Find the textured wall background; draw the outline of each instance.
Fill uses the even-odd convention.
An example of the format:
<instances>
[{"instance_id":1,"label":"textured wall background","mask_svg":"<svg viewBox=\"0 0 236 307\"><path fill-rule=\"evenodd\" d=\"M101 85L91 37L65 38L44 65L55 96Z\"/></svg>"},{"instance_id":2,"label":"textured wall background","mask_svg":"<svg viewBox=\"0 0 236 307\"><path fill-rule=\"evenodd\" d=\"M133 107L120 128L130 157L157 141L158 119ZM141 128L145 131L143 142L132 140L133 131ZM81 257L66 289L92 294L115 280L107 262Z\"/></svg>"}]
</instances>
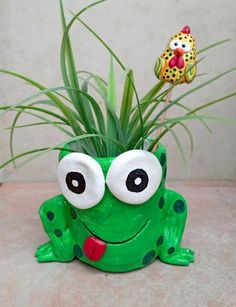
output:
<instances>
[{"instance_id":1,"label":"textured wall background","mask_svg":"<svg viewBox=\"0 0 236 307\"><path fill-rule=\"evenodd\" d=\"M184 25L189 24L197 40L199 49L211 43L226 38L235 38L236 30L235 16L236 2L232 0L210 0L206 1L184 0L168 0L164 1L148 0L111 0L104 4L94 8L84 15L84 19L110 44L127 66L133 68L136 76L136 82L141 95L156 82L153 72L153 64L162 51L171 35L180 30ZM0 39L1 43L0 54L0 67L20 72L29 76L50 87L61 85L59 65L59 50L61 39L59 4L57 0L32 1L26 0L0 0ZM236 179L236 126L210 122L210 127L215 131L213 135L208 134L202 126L196 122L189 125L193 132L195 140L195 149L193 157L190 157L188 140L185 132L180 129L176 129L186 149L188 160L188 171L184 170L176 145L170 135L163 140L169 151L169 178L193 180L199 179L230 180ZM72 35L79 70L89 70L97 73L106 78L108 69L109 57L107 53L92 36L77 24L74 29ZM35 160L16 171L9 167L0 172L0 181L34 181L51 180L55 179L56 159L56 153L51 153ZM188 89L236 65L235 55L236 51L235 39L231 42L206 53L207 59L199 65L199 73L208 73L207 75L196 80ZM38 127L27 130L18 129L15 139L16 152L21 152L37 146L42 147L59 142L66 138L53 128ZM186 99L186 104L194 106L235 91L236 74L231 74ZM16 102L35 92L33 88L11 77L0 75L0 103L4 104ZM8 131L2 129L10 126L11 116L0 117L0 163L9 157ZM231 118L236 117L236 102L234 98L220 105L212 107L207 113ZM66 6L67 17L71 17L69 10L76 11L89 2L84 0L66 0ZM117 77L118 85L122 86L123 78L122 74L117 67ZM183 91L186 86L181 86L175 92L174 96ZM33 122L26 115L23 122Z\"/></svg>"}]
</instances>

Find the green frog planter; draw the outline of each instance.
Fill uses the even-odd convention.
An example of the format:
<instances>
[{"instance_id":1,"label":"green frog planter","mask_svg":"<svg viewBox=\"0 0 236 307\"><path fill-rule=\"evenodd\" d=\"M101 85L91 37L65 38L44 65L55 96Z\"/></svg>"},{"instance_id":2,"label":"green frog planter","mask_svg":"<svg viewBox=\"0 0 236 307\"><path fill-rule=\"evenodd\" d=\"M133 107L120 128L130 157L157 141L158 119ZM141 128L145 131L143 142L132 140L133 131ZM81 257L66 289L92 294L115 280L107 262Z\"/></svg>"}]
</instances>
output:
<instances>
[{"instance_id":1,"label":"green frog planter","mask_svg":"<svg viewBox=\"0 0 236 307\"><path fill-rule=\"evenodd\" d=\"M150 264L157 258L166 263L186 266L194 261L194 252L190 249L181 247L181 242L187 215L187 204L183 197L176 192L166 189L165 184L167 165L166 152L163 145L159 145L158 150L154 153L143 150L130 150L114 158L93 158L82 153L71 153L65 150L61 152L58 168L58 181L62 194L46 201L41 207L40 214L44 229L50 238L49 242L39 247L35 254L39 262L47 262L51 261L66 262L71 261L76 257L82 261L103 271L114 272L124 272L142 268Z\"/></svg>"}]
</instances>

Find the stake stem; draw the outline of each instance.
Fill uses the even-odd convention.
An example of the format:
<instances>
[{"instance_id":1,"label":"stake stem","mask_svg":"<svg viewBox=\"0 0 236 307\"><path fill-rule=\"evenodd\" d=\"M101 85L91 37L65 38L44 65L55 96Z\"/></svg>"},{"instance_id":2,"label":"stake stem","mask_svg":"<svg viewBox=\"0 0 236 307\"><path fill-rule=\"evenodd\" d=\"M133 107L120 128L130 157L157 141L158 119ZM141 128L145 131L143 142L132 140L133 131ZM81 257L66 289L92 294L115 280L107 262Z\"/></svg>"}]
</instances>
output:
<instances>
[{"instance_id":1,"label":"stake stem","mask_svg":"<svg viewBox=\"0 0 236 307\"><path fill-rule=\"evenodd\" d=\"M163 108L165 108L168 104L170 101L172 93L172 90L170 90L167 95L165 100ZM161 116L160 121L159 123L161 124L165 121L167 113L167 111L165 111ZM164 127L162 127L158 130L157 135L157 137L160 136L164 129ZM158 145L157 143L153 150L155 151L156 149L157 151ZM170 83L170 89L172 85Z\"/></svg>"}]
</instances>

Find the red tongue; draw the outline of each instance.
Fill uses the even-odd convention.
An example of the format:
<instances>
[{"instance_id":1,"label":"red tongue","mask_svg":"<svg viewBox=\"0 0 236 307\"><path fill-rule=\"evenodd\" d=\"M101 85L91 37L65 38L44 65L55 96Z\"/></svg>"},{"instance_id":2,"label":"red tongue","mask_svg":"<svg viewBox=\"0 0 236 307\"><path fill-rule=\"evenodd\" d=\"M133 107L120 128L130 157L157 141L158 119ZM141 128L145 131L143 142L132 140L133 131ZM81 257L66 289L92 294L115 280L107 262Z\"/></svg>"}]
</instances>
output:
<instances>
[{"instance_id":1,"label":"red tongue","mask_svg":"<svg viewBox=\"0 0 236 307\"><path fill-rule=\"evenodd\" d=\"M104 254L106 250L107 244L102 241L92 236L91 236L86 239L86 240L83 247L85 255L91 260L94 261L98 261Z\"/></svg>"}]
</instances>

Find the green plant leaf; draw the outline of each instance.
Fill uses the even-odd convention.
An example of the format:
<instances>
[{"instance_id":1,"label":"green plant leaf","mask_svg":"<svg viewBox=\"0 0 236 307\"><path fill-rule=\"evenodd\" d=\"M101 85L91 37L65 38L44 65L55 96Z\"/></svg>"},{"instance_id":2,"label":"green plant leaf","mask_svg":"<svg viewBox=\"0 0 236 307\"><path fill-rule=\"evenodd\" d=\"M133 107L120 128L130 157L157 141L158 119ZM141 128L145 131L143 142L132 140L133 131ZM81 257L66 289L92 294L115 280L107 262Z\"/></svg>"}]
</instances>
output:
<instances>
[{"instance_id":1,"label":"green plant leaf","mask_svg":"<svg viewBox=\"0 0 236 307\"><path fill-rule=\"evenodd\" d=\"M83 24L85 28L97 38L97 40L101 42L102 44L109 52L120 66L125 72L126 70L125 66L114 52L102 38L90 27L83 21L75 15L74 18L77 18L81 24ZM134 83L133 83L131 79L130 81L133 87L135 96L137 101L138 111L139 118L140 122L140 131L142 139L142 149L144 145L144 131L142 114L140 104L140 102L137 90Z\"/></svg>"},{"instance_id":2,"label":"green plant leaf","mask_svg":"<svg viewBox=\"0 0 236 307\"><path fill-rule=\"evenodd\" d=\"M181 78L179 78L176 82L175 84L170 84L168 89L160 93L159 92L163 87L166 83L163 81L159 81L159 83L157 85L158 92L156 94L158 93L158 95L156 95L156 97L147 96L143 98L140 104L140 106L142 110L142 112L145 112L147 108L150 104L154 103L154 104L149 111L147 115L146 114L143 120L144 124L147 121L156 109L160 102L164 102L165 101L164 98L174 89L176 85L180 84L181 80ZM205 59L205 57L203 57L201 58L195 62L194 66L195 66ZM186 71L187 72L188 72L188 68ZM193 67L189 68L189 69L193 69L191 68Z\"/></svg>"},{"instance_id":3,"label":"green plant leaf","mask_svg":"<svg viewBox=\"0 0 236 307\"><path fill-rule=\"evenodd\" d=\"M50 125L50 123L46 121L40 121L42 122L37 122L29 124L20 125L16 125L15 128L15 129L26 128L36 126L46 125ZM52 122L59 125L64 125L66 124L62 122L58 122L54 121ZM4 129L9 130L12 128L11 126Z\"/></svg>"},{"instance_id":4,"label":"green plant leaf","mask_svg":"<svg viewBox=\"0 0 236 307\"><path fill-rule=\"evenodd\" d=\"M10 149L11 157L15 156L14 155L13 140L13 138L16 125L17 122L22 113L23 113L28 106L24 108L25 107L21 106L20 111L19 110L13 120L10 133L10 139L9 141L10 145ZM52 113L45 110L41 108L34 108L33 106L29 106L31 107L27 109L29 109L36 111L39 111L47 114L52 115ZM20 108L15 108L17 109L10 109L13 110L17 110ZM57 114L52 116L57 117L58 117ZM36 102L34 104L38 103L40 102ZM66 123L66 121L63 122ZM45 101L44 102L45 104Z\"/></svg>"},{"instance_id":5,"label":"green plant leaf","mask_svg":"<svg viewBox=\"0 0 236 307\"><path fill-rule=\"evenodd\" d=\"M65 99L71 103L72 102L63 95L57 92L62 91L68 90L67 89L67 87L61 86L58 87L48 88L44 88L44 89L37 92L33 94L32 94L21 101L19 104L23 104L27 102L32 101L34 99L40 97L38 96L46 95L50 93L55 94ZM45 103L52 106L57 106L54 101L50 100L50 103Z\"/></svg>"},{"instance_id":6,"label":"green plant leaf","mask_svg":"<svg viewBox=\"0 0 236 307\"><path fill-rule=\"evenodd\" d=\"M93 3L87 6L77 13L70 21L67 26L66 24L62 0L60 0L61 15L63 30L64 30L63 37L61 45L60 59L61 67L61 71L65 86L69 88L72 87L79 90L79 85L77 75L77 71L75 65L72 48L70 42L69 31L76 19L83 13L94 6L106 1L107 0L101 0ZM88 132L92 131L90 129L89 122L87 117L89 110L86 105L82 103L79 91L73 94L69 91L68 93L71 97L71 98L74 103L75 107L84 121L84 126L86 127L86 131Z\"/></svg>"},{"instance_id":7,"label":"green plant leaf","mask_svg":"<svg viewBox=\"0 0 236 307\"><path fill-rule=\"evenodd\" d=\"M165 85L165 82L164 81L160 81L149 91L148 92L140 101L140 104L142 104L146 102L148 102L154 99L155 99L156 96Z\"/></svg>"},{"instance_id":8,"label":"green plant leaf","mask_svg":"<svg viewBox=\"0 0 236 307\"><path fill-rule=\"evenodd\" d=\"M204 48L199 50L197 53L198 55L205 52L206 51L210 49L218 46L227 42L231 41L231 39L226 39L219 41L208 46Z\"/></svg>"},{"instance_id":9,"label":"green plant leaf","mask_svg":"<svg viewBox=\"0 0 236 307\"><path fill-rule=\"evenodd\" d=\"M115 76L114 65L112 56L111 55L110 64L109 74L108 85L107 96L107 100L112 107L115 112L116 110L116 80Z\"/></svg>"},{"instance_id":10,"label":"green plant leaf","mask_svg":"<svg viewBox=\"0 0 236 307\"><path fill-rule=\"evenodd\" d=\"M84 105L86 105L86 116L90 124L90 131L93 131L93 133L97 133L98 131L96 127L95 121L90 104L88 99L84 94L84 93L88 95L88 81L87 79L83 82L81 90L83 93L82 95L81 93L81 98ZM100 148L99 148L101 144L96 144L96 142L93 142L96 152L98 152L100 156L101 153Z\"/></svg>"},{"instance_id":11,"label":"green plant leaf","mask_svg":"<svg viewBox=\"0 0 236 307\"><path fill-rule=\"evenodd\" d=\"M54 102L52 101L46 102L48 101L37 101L33 102L29 104L28 105L28 106L32 106L40 104L51 106L52 106L58 109ZM82 119L81 118L79 114L75 111L66 105L65 104L65 108L69 111L68 112L72 113L75 118L79 123L79 124L83 125ZM68 124L69 126L69 123Z\"/></svg>"},{"instance_id":12,"label":"green plant leaf","mask_svg":"<svg viewBox=\"0 0 236 307\"><path fill-rule=\"evenodd\" d=\"M170 133L173 137L175 141L180 154L181 159L182 157L183 164L186 170L187 167L187 163L186 158L184 152L183 146L181 144L180 140L177 136L175 132L174 133L173 129L165 125L164 126Z\"/></svg>"},{"instance_id":13,"label":"green plant leaf","mask_svg":"<svg viewBox=\"0 0 236 307\"><path fill-rule=\"evenodd\" d=\"M19 118L19 117L25 109L28 110L38 111L38 112L55 117L55 118L59 119L67 125L69 125L69 123L66 118L63 117L55 113L48 110L46 110L42 108L31 106L14 106L10 105L12 106L4 106L0 107L0 110L6 110L15 111L19 110L14 119L11 127L10 138L10 146L11 156L13 156L13 138L14 130L16 123ZM38 102L34 102L34 104L39 103L40 103L40 101ZM45 101L42 102L45 103Z\"/></svg>"},{"instance_id":14,"label":"green plant leaf","mask_svg":"<svg viewBox=\"0 0 236 307\"><path fill-rule=\"evenodd\" d=\"M75 108L76 108L82 119L84 127L87 133L96 133L98 132L94 125L94 121L92 112L90 106L87 102L86 97L82 96L80 91L79 84L77 76L77 69L76 71L74 60L72 48L70 42L69 31L77 17L91 7L105 1L99 1L88 6L76 14L72 19L66 26L66 24L62 2L60 2L61 5L62 21L64 33L61 45L61 57L60 55L61 63L61 70L63 79L66 86L68 85L73 88L79 90L75 92L76 96L74 94L73 96ZM102 154L101 150L102 151L104 147L100 142L100 140L91 139L92 144L98 156ZM68 71L67 69L66 62L68 66Z\"/></svg>"},{"instance_id":15,"label":"green plant leaf","mask_svg":"<svg viewBox=\"0 0 236 307\"><path fill-rule=\"evenodd\" d=\"M81 130L78 124L73 115L73 114L70 113L63 103L57 96L52 93L46 93L46 94L55 104L61 111L65 116L70 123L70 125L74 131L76 135L79 134L81 134ZM40 90L45 90L46 88L37 82L23 75L11 71L0 69L0 72L14 76L19 78L30 83Z\"/></svg>"},{"instance_id":16,"label":"green plant leaf","mask_svg":"<svg viewBox=\"0 0 236 307\"><path fill-rule=\"evenodd\" d=\"M139 127L137 126L132 126L134 127L129 127L130 135L130 137L127 142L127 146L129 149L133 148L138 141L140 139L141 139ZM151 107L151 108L148 112L143 118L144 123L146 123L148 119L151 115L156 109L161 102L165 99L168 94L170 93L174 86L172 86L167 90L163 92L163 93L159 98L155 99L155 105ZM156 121L152 120L149 125L145 125L144 133L146 131L148 131L150 125L150 128Z\"/></svg>"},{"instance_id":17,"label":"green plant leaf","mask_svg":"<svg viewBox=\"0 0 236 307\"><path fill-rule=\"evenodd\" d=\"M107 98L105 97L103 97L107 113L109 113L110 119L111 122L112 120L112 125L114 125L114 130L117 131L117 137L119 141L124 142L124 139L120 123L118 118L115 112L112 107L107 100ZM100 131L103 131L104 136L106 134L105 125L105 121L103 117L103 114L98 103L88 94L84 93L85 92L80 91L82 95L86 96L88 99L88 100L92 105L93 110L97 116L97 123L98 121ZM77 89L72 89L75 90ZM99 112L99 116L98 114Z\"/></svg>"},{"instance_id":18,"label":"green plant leaf","mask_svg":"<svg viewBox=\"0 0 236 307\"><path fill-rule=\"evenodd\" d=\"M181 78L179 78L175 84L170 84L168 89L162 93L161 92L155 100L153 100L154 104L153 105L148 112L144 117L144 124L150 118L154 111L156 111L156 110L158 106L163 100L165 101L170 94L177 85L181 82ZM158 114L158 115L153 118L155 118L154 121L154 123L156 119L159 115L161 118L162 114L166 113L167 110L171 104L172 103L169 103L165 106L164 106ZM202 61L203 59L204 61L204 57L203 57L196 61L195 65L196 65ZM187 70L186 71L187 73Z\"/></svg>"},{"instance_id":19,"label":"green plant leaf","mask_svg":"<svg viewBox=\"0 0 236 307\"><path fill-rule=\"evenodd\" d=\"M99 94L99 96L104 100L105 97L105 101L107 96L107 91L104 92L101 90L99 88L96 84L92 83L93 82L89 80L91 79L86 79L82 77L78 77L79 79L79 80L83 81L87 80L88 86L88 91L89 93L89 88L92 88L95 92Z\"/></svg>"},{"instance_id":20,"label":"green plant leaf","mask_svg":"<svg viewBox=\"0 0 236 307\"><path fill-rule=\"evenodd\" d=\"M30 105L7 105L5 106L0 106L0 110L9 111L11 111L15 109L29 109L41 112L56 118L61 120L62 121L66 124L69 125L69 121L64 117L54 112L39 107L35 107ZM39 101L38 103L40 103Z\"/></svg>"},{"instance_id":21,"label":"green plant leaf","mask_svg":"<svg viewBox=\"0 0 236 307\"><path fill-rule=\"evenodd\" d=\"M87 139L96 138L108 139L112 141L120 148L122 152L126 152L126 147L121 143L114 139L108 137L108 136L92 134L88 134L86 135L76 136L65 141L50 147L47 147L35 149L16 155L13 157L4 162L5 163L0 164L0 169L4 168L6 166L16 160L25 156L30 155L36 153L36 155L35 156L28 159L18 166L18 168L22 166L26 163L44 154L53 150L64 150L63 145L67 143L73 142L75 141L79 143L84 139L89 138ZM81 143L81 147L82 145L84 143ZM69 151L70 151L69 149L65 149ZM71 150L73 152L75 150Z\"/></svg>"},{"instance_id":22,"label":"green plant leaf","mask_svg":"<svg viewBox=\"0 0 236 307\"><path fill-rule=\"evenodd\" d=\"M70 136L74 136L74 135L60 125L56 124L58 123L54 121L52 121L49 119L43 116L38 115L32 112L26 111L22 109L21 111L22 113L30 115L39 119L43 120L49 124L57 128L66 134ZM11 110L13 111L20 112L16 109ZM65 123L61 123L64 124L65 126Z\"/></svg>"},{"instance_id":23,"label":"green plant leaf","mask_svg":"<svg viewBox=\"0 0 236 307\"><path fill-rule=\"evenodd\" d=\"M190 142L190 150L191 156L193 155L194 147L194 140L192 134L190 130L184 123L180 121L179 124L183 127L187 134L189 138Z\"/></svg>"},{"instance_id":24,"label":"green plant leaf","mask_svg":"<svg viewBox=\"0 0 236 307\"><path fill-rule=\"evenodd\" d=\"M101 42L103 46L107 49L112 56L124 71L126 71L126 67L125 66L119 58L115 53L103 39L90 27L89 27L87 23L86 23L81 19L76 15L78 14L74 14L74 20L76 19L91 33L95 36L97 40Z\"/></svg>"},{"instance_id":25,"label":"green plant leaf","mask_svg":"<svg viewBox=\"0 0 236 307\"><path fill-rule=\"evenodd\" d=\"M113 60L112 56L111 55L109 74L108 82L107 99L108 102L114 112L116 111L116 84L114 67ZM112 119L111 114L109 110L108 109L107 116L107 136L109 136L113 138L117 138L117 132L116 127L114 124L113 117ZM110 156L116 155L116 148L115 144L107 140L107 155Z\"/></svg>"},{"instance_id":26,"label":"green plant leaf","mask_svg":"<svg viewBox=\"0 0 236 307\"><path fill-rule=\"evenodd\" d=\"M195 113L205 108L208 108L210 106L223 101L236 95L234 94L236 93L232 93L232 94L227 95L218 99L212 101L204 104L190 111L186 114L187 117L193 114L197 114ZM161 139L168 131L169 130L164 130L158 137L156 140L157 144ZM171 125L171 127L173 127L180 122L176 122Z\"/></svg>"},{"instance_id":27,"label":"green plant leaf","mask_svg":"<svg viewBox=\"0 0 236 307\"><path fill-rule=\"evenodd\" d=\"M236 92L229 94L220 98L214 100L204 104L190 111L189 112L187 115L190 115L195 113L203 109L208 108L208 107L216 104L225 100L233 97L236 96Z\"/></svg>"},{"instance_id":28,"label":"green plant leaf","mask_svg":"<svg viewBox=\"0 0 236 307\"><path fill-rule=\"evenodd\" d=\"M11 157L15 156L14 155L13 142L13 137L16 125L17 120L18 120L20 115L23 113L30 115L43 120L62 131L63 132L70 136L74 136L70 132L62 127L61 127L54 121L52 121L42 116L36 114L32 112L26 111L24 110L30 107L27 106L19 106L16 108L11 109L11 111L16 111L17 113L17 114L14 119L12 125L10 129L10 147ZM31 107L29 108L35 111L36 110L40 108L37 108ZM44 113L51 115L50 112L45 111ZM68 125L64 122L61 123L63 123L66 125ZM19 109L20 107L20 111L18 111Z\"/></svg>"},{"instance_id":29,"label":"green plant leaf","mask_svg":"<svg viewBox=\"0 0 236 307\"><path fill-rule=\"evenodd\" d=\"M35 86L32 82L31 86L35 87L40 90L33 94L32 94L16 104L14 104L14 106L18 105L22 105L42 95L46 95L48 97L50 96L47 94L60 95L60 94L55 91L65 90L67 88L63 87L59 87L49 88L42 87L42 89L41 89L37 86ZM57 104L52 100L40 100L42 104L44 104L57 107L59 109ZM24 76L10 71L6 72L3 72L12 75L16 74L19 76L15 76L21 79L26 78L28 78ZM10 111L10 107L9 109L6 109L6 112ZM33 82L37 83L36 81L32 80ZM0 116L5 114L3 112ZM39 85L41 86L42 85L38 84ZM1 69L0 71L1 73Z\"/></svg>"},{"instance_id":30,"label":"green plant leaf","mask_svg":"<svg viewBox=\"0 0 236 307\"><path fill-rule=\"evenodd\" d=\"M150 113L152 113L157 107L159 103L164 101L163 98L168 94L169 90L169 89L166 90L160 93L159 93L165 84L163 81L161 81L153 87L142 99L140 102L140 108L143 115L147 109L151 104L151 103L155 102L157 103ZM138 128L139 120L139 113L138 106L136 106L132 111L133 115L130 121L128 130L129 130L130 139L132 139L132 135L138 131L139 131L139 126ZM147 121L148 117L148 114L143 120L143 124Z\"/></svg>"},{"instance_id":31,"label":"green plant leaf","mask_svg":"<svg viewBox=\"0 0 236 307\"><path fill-rule=\"evenodd\" d=\"M167 89L159 93L156 93L156 95L152 97L151 97L148 99L142 99L140 103L140 107L141 107L143 113L152 103L158 102L156 101L160 100L160 97L164 97L167 95L170 90L171 89ZM137 106L135 106L132 111L132 113L135 112L137 112ZM164 99L162 98L163 103L164 101Z\"/></svg>"},{"instance_id":32,"label":"green plant leaf","mask_svg":"<svg viewBox=\"0 0 236 307\"><path fill-rule=\"evenodd\" d=\"M62 101L53 93L47 93L46 96L47 96L51 99L64 115L67 119L69 123L70 126L76 135L81 135L84 133L83 132L77 120L72 112L68 111L68 109ZM14 76L27 82L32 84L34 86L40 90L44 90L46 89L44 86L37 82L25 76L11 71L0 69L0 72ZM86 140L84 140L83 148L86 153L93 155L93 149L88 152L87 152L86 148L91 148L86 144ZM8 107L8 111L10 110Z\"/></svg>"},{"instance_id":33,"label":"green plant leaf","mask_svg":"<svg viewBox=\"0 0 236 307\"><path fill-rule=\"evenodd\" d=\"M133 84L134 82L134 77L132 69L131 71L130 69L127 73L125 81L123 93L122 100L120 115L120 120L122 129L125 136L129 133L128 128L129 121L131 116L132 105L133 101L134 91L133 87L130 81L131 79Z\"/></svg>"},{"instance_id":34,"label":"green plant leaf","mask_svg":"<svg viewBox=\"0 0 236 307\"><path fill-rule=\"evenodd\" d=\"M194 110L181 103L178 102L175 104L183 109L188 110L186 111L191 112ZM208 132L212 134L213 132L210 128L206 123L204 120L201 119L199 120L207 130ZM196 112L194 112L190 114L198 115L198 113Z\"/></svg>"},{"instance_id":35,"label":"green plant leaf","mask_svg":"<svg viewBox=\"0 0 236 307\"><path fill-rule=\"evenodd\" d=\"M93 97L88 94L88 80L85 80L82 87L83 92L82 95L83 102L87 104L88 108L90 109L88 113L87 112L87 117L89 120L92 129L90 130L94 133L101 134L106 134L105 123L104 117L99 105L95 100ZM97 153L98 152L99 156L103 156L105 154L106 150L106 144L103 140L99 139L92 139L92 143ZM94 118L92 114L92 108L96 117L96 124ZM90 106L91 103L91 108Z\"/></svg>"},{"instance_id":36,"label":"green plant leaf","mask_svg":"<svg viewBox=\"0 0 236 307\"><path fill-rule=\"evenodd\" d=\"M77 89L80 90L78 81L77 76L72 48L69 35L69 30L67 30L66 20L65 17L63 5L63 1L61 0L60 1L61 20L63 32L63 37L61 45L60 61L61 71L62 76L65 86L68 88L72 87ZM79 93L77 93L68 89L67 90L67 92L77 111L81 112L80 100L80 96Z\"/></svg>"},{"instance_id":37,"label":"green plant leaf","mask_svg":"<svg viewBox=\"0 0 236 307\"><path fill-rule=\"evenodd\" d=\"M222 73L211 79L206 81L205 82L190 90L181 95L175 99L167 105L166 106L162 108L160 112L158 112L156 116L154 116L153 120L148 129L149 130L152 126L161 116L161 115L178 102L185 97L200 89L222 77L236 70L235 68L231 69L226 71L227 72ZM147 133L147 131L144 132Z\"/></svg>"},{"instance_id":38,"label":"green plant leaf","mask_svg":"<svg viewBox=\"0 0 236 307\"><path fill-rule=\"evenodd\" d=\"M62 0L60 2L63 31L64 29L63 37L61 45L60 59L61 67L61 71L64 83L68 90L67 90L73 102L76 109L80 115L82 119L84 127L87 133L92 133L97 132L95 128L91 126L92 124L91 120L93 117L90 107L86 102L86 98L81 96L80 88L77 76L77 72L74 59L72 47L70 42L69 31L73 23L76 19L75 17L66 25ZM76 14L76 17L80 16L84 12L90 8L100 3L105 2L105 0L99 1L87 6ZM92 144L98 156L101 154L101 147L95 139L91 139ZM79 90L74 92L69 90L70 87Z\"/></svg>"},{"instance_id":39,"label":"green plant leaf","mask_svg":"<svg viewBox=\"0 0 236 307\"><path fill-rule=\"evenodd\" d=\"M175 127L173 126L183 121L197 119L210 120L222 122L229 124L236 124L236 120L230 120L223 117L212 116L208 115L209 116L203 115L186 115L184 116L178 117L166 120L165 122L154 125L150 131L146 134L146 138L147 138L154 132L164 126L170 125L171 128ZM158 143L162 137L166 134L168 130L166 128L158 137L154 139L148 148L148 151L152 151ZM140 142L138 142L135 147L135 148L139 148L137 147L140 146Z\"/></svg>"},{"instance_id":40,"label":"green plant leaf","mask_svg":"<svg viewBox=\"0 0 236 307\"><path fill-rule=\"evenodd\" d=\"M108 86L106 82L99 76L87 71L79 71L78 74L84 73L89 75L95 82L97 86L96 89L102 96L107 97L107 86Z\"/></svg>"}]
</instances>

